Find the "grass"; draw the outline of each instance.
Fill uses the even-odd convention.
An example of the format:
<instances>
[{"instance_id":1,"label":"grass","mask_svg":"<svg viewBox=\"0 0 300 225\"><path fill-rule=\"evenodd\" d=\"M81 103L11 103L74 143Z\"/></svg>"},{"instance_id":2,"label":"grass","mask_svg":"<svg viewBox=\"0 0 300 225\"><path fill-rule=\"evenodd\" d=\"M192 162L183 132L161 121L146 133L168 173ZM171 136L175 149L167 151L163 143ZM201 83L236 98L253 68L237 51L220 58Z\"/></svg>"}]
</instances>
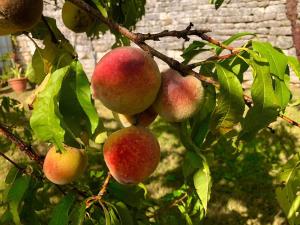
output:
<instances>
[{"instance_id":1,"label":"grass","mask_svg":"<svg viewBox=\"0 0 300 225\"><path fill-rule=\"evenodd\" d=\"M241 152L237 153L225 143L221 141L213 147L214 156L211 164L211 168L213 179L212 196L209 205L208 215L203 224L208 225L218 224L219 225L227 224L236 225L240 224L261 225L283 225L287 224L286 220L277 203L274 191L274 176L279 167L294 153L299 150L300 132L298 128L292 127L280 119L272 125L274 133L267 129L262 130L253 141L244 145ZM150 195L155 198L159 198L170 192L181 185L178 178L182 177L181 166L185 150L180 143L177 137L176 130L167 123L160 119L157 119L151 128L158 139L162 148L162 158L158 168L147 182ZM111 112L104 108L98 101L97 105L99 114L103 120L106 128L112 131L118 129L118 125L113 119ZM7 162L0 158L0 189L4 187L4 178L10 166ZM299 107L288 107L285 114L298 121L300 121ZM30 91L19 95L12 93L1 93L24 102L31 92ZM293 90L295 100L300 97L300 90L296 89ZM17 160L24 156L18 153L11 156Z\"/></svg>"}]
</instances>

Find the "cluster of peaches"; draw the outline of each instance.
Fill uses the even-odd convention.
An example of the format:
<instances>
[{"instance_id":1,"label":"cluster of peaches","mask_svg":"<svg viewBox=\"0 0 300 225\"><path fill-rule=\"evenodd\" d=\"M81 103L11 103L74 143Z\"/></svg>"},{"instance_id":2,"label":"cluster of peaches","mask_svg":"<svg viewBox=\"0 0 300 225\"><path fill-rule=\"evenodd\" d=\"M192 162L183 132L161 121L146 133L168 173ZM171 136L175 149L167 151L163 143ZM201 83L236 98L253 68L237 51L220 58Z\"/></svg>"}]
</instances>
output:
<instances>
[{"instance_id":1,"label":"cluster of peaches","mask_svg":"<svg viewBox=\"0 0 300 225\"><path fill-rule=\"evenodd\" d=\"M111 174L119 183L126 184L136 184L143 181L153 173L159 163L160 157L160 147L156 138L147 127L154 121L158 114L167 121L172 122L182 122L196 113L203 98L203 88L201 82L193 76L189 76L183 77L177 72L171 69L161 73L156 63L148 53L140 49L132 47L121 47L113 50L106 54L97 64L93 74L91 83L94 97L100 100L108 109L112 110L124 128L111 134L104 143L103 152L105 162ZM47 153L44 163L44 172L47 178L54 183L59 184L65 184L71 182L83 172L86 165L86 157L83 151L68 147L61 153L57 153L54 146Z\"/></svg>"},{"instance_id":2,"label":"cluster of peaches","mask_svg":"<svg viewBox=\"0 0 300 225\"><path fill-rule=\"evenodd\" d=\"M112 110L124 128L110 135L105 142L103 150L104 159L113 177L119 182L125 184L137 184L151 175L158 165L160 157L160 147L156 138L146 127L154 121L158 114L168 122L180 122L190 117L196 112L203 97L203 88L200 81L192 76L183 77L175 71L170 69L161 74L156 63L149 54L137 48L129 47L123 47L112 50L99 61L92 76L92 88L94 97L100 100L108 109ZM52 182L60 185L70 183L84 171L87 161L84 151L67 146L64 147L64 151L60 154L54 146L49 149L44 162L43 169L46 177ZM1 0L0 5L0 35L5 35L32 28L40 20L43 9L43 0L33 0L23 1L17 0ZM89 15L70 2L65 2L62 12L62 18L67 27L75 32L83 32L90 23Z\"/></svg>"}]
</instances>

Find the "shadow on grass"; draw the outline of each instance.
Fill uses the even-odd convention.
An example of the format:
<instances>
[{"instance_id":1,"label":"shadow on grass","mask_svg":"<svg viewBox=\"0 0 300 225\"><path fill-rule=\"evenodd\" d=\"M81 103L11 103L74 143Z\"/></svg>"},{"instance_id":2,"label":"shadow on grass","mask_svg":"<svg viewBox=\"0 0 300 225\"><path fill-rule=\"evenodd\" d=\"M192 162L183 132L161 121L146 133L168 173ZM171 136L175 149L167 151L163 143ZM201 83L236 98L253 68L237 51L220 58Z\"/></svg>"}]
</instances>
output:
<instances>
[{"instance_id":1,"label":"shadow on grass","mask_svg":"<svg viewBox=\"0 0 300 225\"><path fill-rule=\"evenodd\" d=\"M227 147L221 142L214 148L215 158L211 167L213 179L212 197L209 208L208 216L204 223L205 225L216 224L221 225L234 224L248 224L250 220L253 222L249 224L288 224L285 222L275 222L275 217L279 215L284 216L280 212L280 208L276 200L274 182L274 178L270 175L274 169L279 168L283 161L295 152L299 146L297 146L297 137L290 133L289 127L281 124L275 128L275 134L266 129L259 133L255 139L243 146L241 152L234 154L233 150Z\"/></svg>"}]
</instances>

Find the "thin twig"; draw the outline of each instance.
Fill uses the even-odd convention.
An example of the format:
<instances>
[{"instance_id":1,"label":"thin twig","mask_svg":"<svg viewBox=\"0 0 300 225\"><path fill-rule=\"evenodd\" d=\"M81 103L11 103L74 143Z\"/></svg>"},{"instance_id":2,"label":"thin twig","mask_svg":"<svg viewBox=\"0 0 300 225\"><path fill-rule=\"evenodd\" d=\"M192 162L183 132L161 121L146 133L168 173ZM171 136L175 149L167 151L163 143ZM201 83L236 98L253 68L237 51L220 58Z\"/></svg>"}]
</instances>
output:
<instances>
[{"instance_id":1,"label":"thin twig","mask_svg":"<svg viewBox=\"0 0 300 225\"><path fill-rule=\"evenodd\" d=\"M99 202L101 206L101 201L107 190L108 185L110 180L112 176L111 175L109 171L107 175L107 176L104 181L98 194L94 196L89 197L86 201L85 204L86 204L86 208L88 208L93 204L97 202Z\"/></svg>"},{"instance_id":2,"label":"thin twig","mask_svg":"<svg viewBox=\"0 0 300 225\"><path fill-rule=\"evenodd\" d=\"M22 167L15 162L3 153L0 151L0 155L13 165L22 172L25 172L26 171L25 168Z\"/></svg>"},{"instance_id":3,"label":"thin twig","mask_svg":"<svg viewBox=\"0 0 300 225\"><path fill-rule=\"evenodd\" d=\"M189 36L195 36L202 37L203 34L211 31L209 30L192 30L193 25L191 22L188 27L186 29L178 31L176 30L168 31L170 30L165 30L159 33L151 34L152 33L145 34L139 33L135 33L137 36L138 42L143 42L147 40L151 40L158 41L161 39L159 38L168 37L176 37L179 39L181 38L185 40L185 41L189 41L190 40Z\"/></svg>"},{"instance_id":4,"label":"thin twig","mask_svg":"<svg viewBox=\"0 0 300 225\"><path fill-rule=\"evenodd\" d=\"M197 67L205 64L212 63L218 61L222 61L230 58L235 56L241 52L239 51L235 51L231 53L230 54L222 55L221 56L217 55L210 57L203 61L198 62L190 64L187 65L191 68L189 69L193 69Z\"/></svg>"},{"instance_id":5,"label":"thin twig","mask_svg":"<svg viewBox=\"0 0 300 225\"><path fill-rule=\"evenodd\" d=\"M202 74L200 74L192 70L189 65L185 65L174 59L163 54L155 49L151 47L143 41L141 39L141 35L149 36L149 34L137 34L130 31L126 28L111 20L107 18L103 17L101 13L90 5L82 0L69 0L79 7L87 12L96 19L107 25L110 29L120 33L138 45L139 47L165 62L172 68L178 71L184 75L193 75L199 79L204 82L212 85L218 88L220 87L219 83L213 79ZM211 37L204 33L202 33L200 37L208 42L218 46L224 49L231 51L231 54L238 54L238 51L233 47L222 44L221 42ZM298 123L291 119L285 116L281 115L279 116L288 122L298 127ZM250 99L245 99L245 101L250 101L251 97ZM163 36L166 36L165 32Z\"/></svg>"},{"instance_id":6,"label":"thin twig","mask_svg":"<svg viewBox=\"0 0 300 225\"><path fill-rule=\"evenodd\" d=\"M111 178L111 176L110 172L108 172L107 176L98 194L98 195L101 199L105 194L107 190L108 185Z\"/></svg>"},{"instance_id":7,"label":"thin twig","mask_svg":"<svg viewBox=\"0 0 300 225\"><path fill-rule=\"evenodd\" d=\"M4 136L17 145L17 146L21 151L25 152L25 154L29 156L29 158L35 161L42 167L43 163L43 161L41 157L33 150L31 145L25 143L25 142L15 135L7 128L4 125L0 124L0 135Z\"/></svg>"}]
</instances>

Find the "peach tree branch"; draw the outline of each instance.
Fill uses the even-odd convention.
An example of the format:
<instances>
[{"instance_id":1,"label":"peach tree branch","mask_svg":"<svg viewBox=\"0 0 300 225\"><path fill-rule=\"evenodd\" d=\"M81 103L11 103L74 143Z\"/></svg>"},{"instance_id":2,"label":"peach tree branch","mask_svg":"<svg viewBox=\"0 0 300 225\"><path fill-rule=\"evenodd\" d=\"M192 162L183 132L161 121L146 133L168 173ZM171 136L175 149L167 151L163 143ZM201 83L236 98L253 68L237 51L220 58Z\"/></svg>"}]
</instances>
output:
<instances>
[{"instance_id":1,"label":"peach tree branch","mask_svg":"<svg viewBox=\"0 0 300 225\"><path fill-rule=\"evenodd\" d=\"M3 153L0 151L0 155L6 160L12 164L14 166L20 171L23 173L27 173L26 172L25 168L22 167L15 162Z\"/></svg>"},{"instance_id":2,"label":"peach tree branch","mask_svg":"<svg viewBox=\"0 0 300 225\"><path fill-rule=\"evenodd\" d=\"M204 82L212 85L219 89L219 83L213 79L202 74L196 72L188 65L183 64L176 60L163 54L145 43L142 37L146 37L146 41L152 34L146 34L134 33L117 23L108 18L106 18L96 9L91 6L87 3L82 0L69 0L71 2L87 12L92 16L108 26L112 30L118 32L126 37L139 46L139 47L165 62L172 68L180 72L185 75L187 74L192 75ZM239 53L235 48L223 44L219 41L215 39L200 31L198 34L202 33L201 34L201 38L206 41L227 50L231 51L231 54L223 57L230 57ZM299 123L283 115L279 115L282 119L295 126L300 127ZM184 31L179 31L179 33L172 31L174 35L177 34L183 35L181 34L185 32L187 33L191 31L191 23ZM164 31L153 36L156 38L168 36L167 35L169 31ZM253 102L251 98L244 99L245 101L249 101Z\"/></svg>"},{"instance_id":3,"label":"peach tree branch","mask_svg":"<svg viewBox=\"0 0 300 225\"><path fill-rule=\"evenodd\" d=\"M43 161L41 157L34 151L31 145L25 143L25 142L15 135L6 127L2 124L0 124L0 134L8 139L12 142L22 151L32 160L36 161L38 164L38 165L42 167L43 163Z\"/></svg>"}]
</instances>

